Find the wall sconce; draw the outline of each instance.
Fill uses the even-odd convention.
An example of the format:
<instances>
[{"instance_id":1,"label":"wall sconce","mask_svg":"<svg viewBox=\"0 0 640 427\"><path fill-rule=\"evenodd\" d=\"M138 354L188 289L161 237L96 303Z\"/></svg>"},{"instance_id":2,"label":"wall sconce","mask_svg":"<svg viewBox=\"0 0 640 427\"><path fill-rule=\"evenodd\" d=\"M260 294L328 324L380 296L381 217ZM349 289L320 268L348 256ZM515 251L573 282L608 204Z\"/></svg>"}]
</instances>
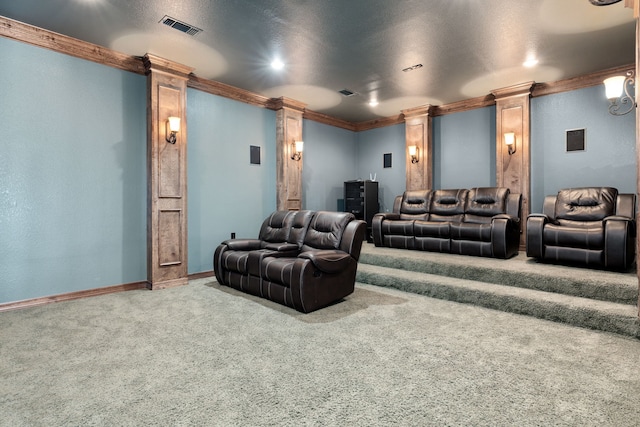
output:
<instances>
[{"instance_id":1,"label":"wall sconce","mask_svg":"<svg viewBox=\"0 0 640 427\"><path fill-rule=\"evenodd\" d=\"M505 144L508 148L508 153L509 155L513 155L516 151L515 138L515 133L513 132L509 132L504 134L504 140Z\"/></svg>"},{"instance_id":2,"label":"wall sconce","mask_svg":"<svg viewBox=\"0 0 640 427\"><path fill-rule=\"evenodd\" d=\"M413 145L412 146L408 146L408 152L411 157L411 163L413 163L414 164L419 162L418 156L419 150L417 146Z\"/></svg>"},{"instance_id":3,"label":"wall sconce","mask_svg":"<svg viewBox=\"0 0 640 427\"><path fill-rule=\"evenodd\" d=\"M166 136L166 141L171 144L176 144L176 135L180 130L180 117L168 117L166 124L165 132Z\"/></svg>"},{"instance_id":4,"label":"wall sconce","mask_svg":"<svg viewBox=\"0 0 640 427\"><path fill-rule=\"evenodd\" d=\"M296 141L291 144L291 150L292 154L291 155L291 159L296 161L300 161L302 156L303 148L303 141Z\"/></svg>"},{"instance_id":5,"label":"wall sconce","mask_svg":"<svg viewBox=\"0 0 640 427\"><path fill-rule=\"evenodd\" d=\"M634 70L626 72L626 76L616 76L608 78L604 80L606 95L610 102L609 113L613 115L623 115L632 111L636 105L636 101L630 91L635 86Z\"/></svg>"}]
</instances>

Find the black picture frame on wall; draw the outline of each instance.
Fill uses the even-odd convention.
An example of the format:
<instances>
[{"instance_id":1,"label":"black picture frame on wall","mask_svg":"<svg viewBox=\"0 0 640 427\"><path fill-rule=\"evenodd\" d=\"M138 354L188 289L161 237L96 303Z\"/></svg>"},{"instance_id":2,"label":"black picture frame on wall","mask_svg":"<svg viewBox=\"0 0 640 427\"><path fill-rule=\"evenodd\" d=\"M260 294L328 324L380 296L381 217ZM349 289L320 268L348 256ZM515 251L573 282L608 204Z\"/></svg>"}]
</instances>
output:
<instances>
[{"instance_id":1,"label":"black picture frame on wall","mask_svg":"<svg viewBox=\"0 0 640 427\"><path fill-rule=\"evenodd\" d=\"M260 147L251 145L250 148L250 164L254 164L258 165L261 163L260 154Z\"/></svg>"},{"instance_id":2,"label":"black picture frame on wall","mask_svg":"<svg viewBox=\"0 0 640 427\"><path fill-rule=\"evenodd\" d=\"M391 168L392 166L392 153L386 153L384 154L383 155L383 167L386 168Z\"/></svg>"}]
</instances>

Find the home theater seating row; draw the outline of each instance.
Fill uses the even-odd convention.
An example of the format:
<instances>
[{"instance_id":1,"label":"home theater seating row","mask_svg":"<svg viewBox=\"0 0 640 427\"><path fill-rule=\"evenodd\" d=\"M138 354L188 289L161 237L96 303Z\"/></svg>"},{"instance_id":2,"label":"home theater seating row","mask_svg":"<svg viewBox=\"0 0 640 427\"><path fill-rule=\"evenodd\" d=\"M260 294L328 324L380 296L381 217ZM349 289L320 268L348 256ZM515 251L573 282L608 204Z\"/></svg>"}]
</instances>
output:
<instances>
[{"instance_id":1,"label":"home theater seating row","mask_svg":"<svg viewBox=\"0 0 640 427\"><path fill-rule=\"evenodd\" d=\"M345 212L311 211L276 211L264 220L257 239L232 239L224 241L216 248L213 259L214 272L219 283L293 308L301 312L308 313L334 303L352 293L354 289L357 265L366 231L366 222L355 219L353 214Z\"/></svg>"},{"instance_id":2,"label":"home theater seating row","mask_svg":"<svg viewBox=\"0 0 640 427\"><path fill-rule=\"evenodd\" d=\"M520 223L521 203L521 194L510 193L509 188L497 187L484 187L486 188L405 191L403 195L396 197L393 212L376 214L372 222L373 238L375 246L409 249L501 258L510 258L518 253L521 231Z\"/></svg>"},{"instance_id":3,"label":"home theater seating row","mask_svg":"<svg viewBox=\"0 0 640 427\"><path fill-rule=\"evenodd\" d=\"M527 256L544 261L572 264L578 264L594 267L616 270L624 270L632 266L635 260L636 212L636 194L619 194L617 188L607 187L589 187L587 188L573 188L560 190L556 195L546 196L543 205L543 213L529 215L527 221L526 246Z\"/></svg>"}]
</instances>

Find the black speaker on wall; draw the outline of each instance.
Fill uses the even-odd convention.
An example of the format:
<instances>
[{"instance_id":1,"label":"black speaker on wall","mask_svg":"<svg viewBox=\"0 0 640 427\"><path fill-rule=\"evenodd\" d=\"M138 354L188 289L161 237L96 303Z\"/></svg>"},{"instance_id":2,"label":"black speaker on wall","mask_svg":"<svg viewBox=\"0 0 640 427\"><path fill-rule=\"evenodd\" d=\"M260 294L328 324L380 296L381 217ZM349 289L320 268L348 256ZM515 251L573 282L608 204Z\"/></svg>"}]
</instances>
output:
<instances>
[{"instance_id":1,"label":"black speaker on wall","mask_svg":"<svg viewBox=\"0 0 640 427\"><path fill-rule=\"evenodd\" d=\"M250 146L250 164L261 164L260 153L260 147L258 146Z\"/></svg>"},{"instance_id":2,"label":"black speaker on wall","mask_svg":"<svg viewBox=\"0 0 640 427\"><path fill-rule=\"evenodd\" d=\"M566 130L566 152L579 151L585 151L585 129L575 129L573 130Z\"/></svg>"}]
</instances>

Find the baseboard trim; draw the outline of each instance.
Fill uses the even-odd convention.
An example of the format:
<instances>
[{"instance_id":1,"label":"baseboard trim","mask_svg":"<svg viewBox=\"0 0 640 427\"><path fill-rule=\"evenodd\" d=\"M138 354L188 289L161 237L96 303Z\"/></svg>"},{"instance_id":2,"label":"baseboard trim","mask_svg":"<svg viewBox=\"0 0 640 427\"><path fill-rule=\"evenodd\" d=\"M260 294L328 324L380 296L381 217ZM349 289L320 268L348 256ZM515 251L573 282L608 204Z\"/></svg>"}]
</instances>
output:
<instances>
[{"instance_id":1,"label":"baseboard trim","mask_svg":"<svg viewBox=\"0 0 640 427\"><path fill-rule=\"evenodd\" d=\"M0 304L0 312L22 309L37 306L53 303L78 299L126 291L142 289L147 289L147 282L133 282L135 283L124 284L67 293L19 301Z\"/></svg>"},{"instance_id":2,"label":"baseboard trim","mask_svg":"<svg viewBox=\"0 0 640 427\"><path fill-rule=\"evenodd\" d=\"M197 273L189 274L188 277L189 280L194 280L198 279L211 277L215 276L215 274L213 270L209 270L211 271L205 271Z\"/></svg>"}]
</instances>

